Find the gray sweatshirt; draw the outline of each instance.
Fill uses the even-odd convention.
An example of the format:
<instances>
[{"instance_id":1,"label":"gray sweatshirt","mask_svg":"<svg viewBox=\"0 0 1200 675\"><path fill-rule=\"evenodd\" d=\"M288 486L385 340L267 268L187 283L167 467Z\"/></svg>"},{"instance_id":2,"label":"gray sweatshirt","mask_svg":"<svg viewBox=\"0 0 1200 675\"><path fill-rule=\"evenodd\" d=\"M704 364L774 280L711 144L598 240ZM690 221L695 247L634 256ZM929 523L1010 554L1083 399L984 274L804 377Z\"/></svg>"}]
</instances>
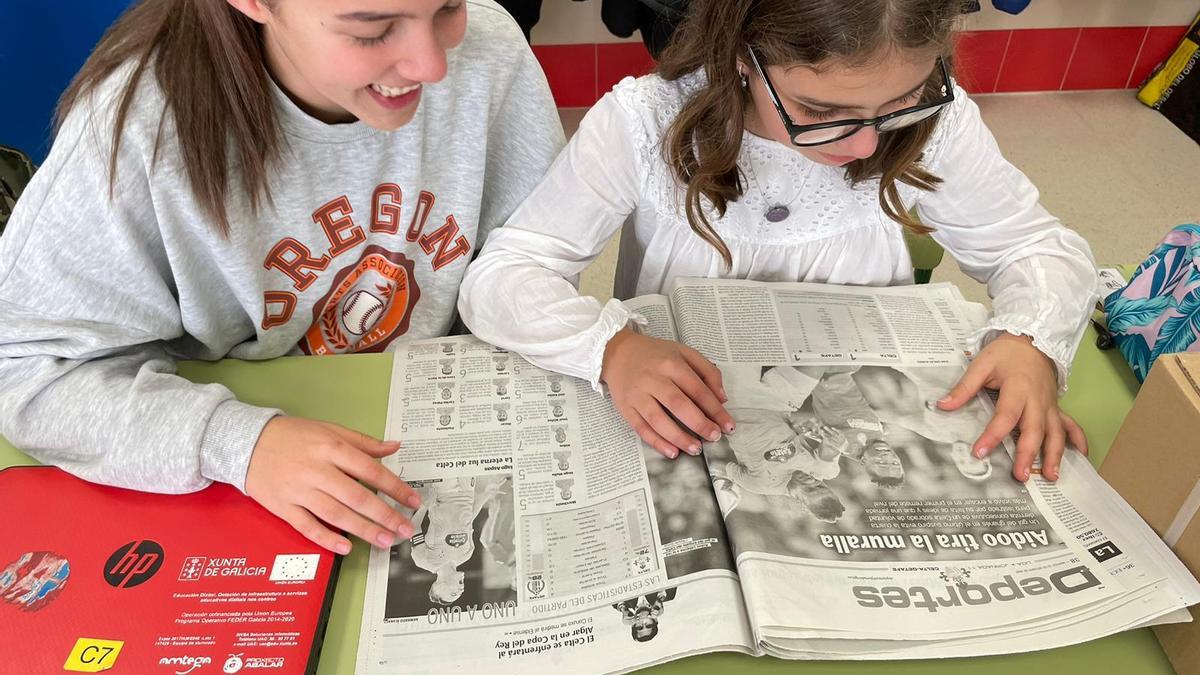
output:
<instances>
[{"instance_id":1,"label":"gray sweatshirt","mask_svg":"<svg viewBox=\"0 0 1200 675\"><path fill-rule=\"evenodd\" d=\"M327 125L308 116L276 89L275 101L286 144L269 180L273 202L254 213L236 182L227 203L232 232L225 239L200 209L187 182L171 117L167 115L157 161L151 161L165 103L152 75L144 76L120 146L116 190L110 200L108 165L116 97L132 70L123 68L66 118L47 160L20 199L0 244L0 434L36 458L91 481L152 491L186 493L218 480L243 488L250 455L264 424L280 411L243 404L221 385L193 385L175 374L176 359L265 359L293 353L379 352L403 339L444 336L454 323L458 290L465 268L489 231L502 223L532 189L563 145L562 129L544 75L512 19L489 0L469 0L467 35L450 55L447 79L425 87L414 121L394 132L379 132L362 123Z\"/></svg>"}]
</instances>

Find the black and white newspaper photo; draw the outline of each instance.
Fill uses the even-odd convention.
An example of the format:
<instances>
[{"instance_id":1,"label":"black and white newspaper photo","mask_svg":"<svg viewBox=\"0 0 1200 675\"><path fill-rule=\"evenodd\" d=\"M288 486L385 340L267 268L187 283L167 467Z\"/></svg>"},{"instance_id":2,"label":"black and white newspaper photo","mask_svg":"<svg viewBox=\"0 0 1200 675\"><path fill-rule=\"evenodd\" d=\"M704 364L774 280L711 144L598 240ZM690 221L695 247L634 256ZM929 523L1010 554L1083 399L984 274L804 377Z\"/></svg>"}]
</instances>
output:
<instances>
[{"instance_id":1,"label":"black and white newspaper photo","mask_svg":"<svg viewBox=\"0 0 1200 675\"><path fill-rule=\"evenodd\" d=\"M985 549L990 559L1025 555L1034 550L1061 548L1062 543L1039 512L1025 486L1014 481L989 480L1011 472L1011 460L1003 452L977 459L970 446L986 424L986 412L978 401L955 413L941 412L934 404L962 372L960 367L930 367L908 370L886 366L733 366L723 369L726 387L738 407L729 409L737 424L736 432L705 448L715 491L726 504L726 517L736 551L841 561L957 560Z\"/></svg>"},{"instance_id":2,"label":"black and white newspaper photo","mask_svg":"<svg viewBox=\"0 0 1200 675\"><path fill-rule=\"evenodd\" d=\"M392 547L387 600L385 606L385 618L420 617L452 607L475 607L488 612L505 613L516 605L515 526L512 479L510 475L482 475L408 482L421 498L421 505L410 517L417 530L413 537Z\"/></svg>"}]
</instances>

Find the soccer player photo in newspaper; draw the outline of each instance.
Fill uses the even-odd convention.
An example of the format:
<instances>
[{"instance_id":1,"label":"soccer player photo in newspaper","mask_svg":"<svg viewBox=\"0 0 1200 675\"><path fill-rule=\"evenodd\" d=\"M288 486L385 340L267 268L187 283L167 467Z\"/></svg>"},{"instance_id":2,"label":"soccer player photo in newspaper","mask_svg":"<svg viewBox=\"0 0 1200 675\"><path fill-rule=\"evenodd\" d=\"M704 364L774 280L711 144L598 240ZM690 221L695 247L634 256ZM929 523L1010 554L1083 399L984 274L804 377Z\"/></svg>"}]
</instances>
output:
<instances>
[{"instance_id":1,"label":"soccer player photo in newspaper","mask_svg":"<svg viewBox=\"0 0 1200 675\"><path fill-rule=\"evenodd\" d=\"M629 626L632 639L636 642L648 642L658 635L660 619L666 611L666 603L675 599L677 591L676 587L672 587L644 595L628 598L612 605L620 614L622 623Z\"/></svg>"},{"instance_id":2,"label":"soccer player photo in newspaper","mask_svg":"<svg viewBox=\"0 0 1200 675\"><path fill-rule=\"evenodd\" d=\"M387 618L426 616L431 610L455 606L514 606L516 602L514 506L512 476L491 474L481 476L409 481L421 498L421 505L411 517L417 531L410 540L398 544L391 549L390 579L385 612Z\"/></svg>"},{"instance_id":3,"label":"soccer player photo in newspaper","mask_svg":"<svg viewBox=\"0 0 1200 675\"><path fill-rule=\"evenodd\" d=\"M728 522L735 550L846 561L847 537L855 537L853 561L869 562L960 558L978 550L981 536L1001 526L1027 533L1030 547L1052 550L1064 545L1038 511L1025 486L1015 481L986 481L995 472L1005 476L1012 468L1007 453L992 453L983 459L972 456L971 445L989 419L980 401L971 402L965 411L945 414L930 403L954 384L962 369L930 367L905 369L883 366L726 366L725 383L738 408L731 409L738 430L706 449L712 483ZM953 539L931 551L900 543L914 530L955 533ZM999 547L987 557L1026 556L1024 548Z\"/></svg>"}]
</instances>

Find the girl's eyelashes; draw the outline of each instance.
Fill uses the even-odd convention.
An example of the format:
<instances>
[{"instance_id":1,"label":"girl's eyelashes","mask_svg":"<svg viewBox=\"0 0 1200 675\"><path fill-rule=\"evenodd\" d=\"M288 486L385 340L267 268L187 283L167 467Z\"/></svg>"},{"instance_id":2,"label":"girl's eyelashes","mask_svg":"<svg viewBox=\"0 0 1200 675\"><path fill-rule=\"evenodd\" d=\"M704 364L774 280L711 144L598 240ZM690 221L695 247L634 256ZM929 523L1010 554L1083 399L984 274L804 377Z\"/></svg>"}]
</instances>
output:
<instances>
[{"instance_id":1,"label":"girl's eyelashes","mask_svg":"<svg viewBox=\"0 0 1200 675\"><path fill-rule=\"evenodd\" d=\"M798 103L796 105L804 116L810 119L818 121L824 121L836 118L840 115L840 109L833 109L817 110ZM919 101L923 94L923 90L917 90L894 103L895 108L899 109L913 105Z\"/></svg>"},{"instance_id":2,"label":"girl's eyelashes","mask_svg":"<svg viewBox=\"0 0 1200 675\"><path fill-rule=\"evenodd\" d=\"M815 110L801 105L801 110L806 117L816 120L826 120L834 118L838 112L834 109L826 110Z\"/></svg>"},{"instance_id":3,"label":"girl's eyelashes","mask_svg":"<svg viewBox=\"0 0 1200 675\"><path fill-rule=\"evenodd\" d=\"M350 36L355 43L361 46L368 47L375 46L384 43L392 33L396 24L394 22L389 24L385 30L380 34L372 37ZM449 15L455 13L463 7L463 3L459 2L452 4L447 4L438 10L441 15Z\"/></svg>"},{"instance_id":4,"label":"girl's eyelashes","mask_svg":"<svg viewBox=\"0 0 1200 675\"><path fill-rule=\"evenodd\" d=\"M361 46L369 47L381 44L390 36L393 31L395 24L391 23L381 34L373 37L369 37L351 36L355 43Z\"/></svg>"}]
</instances>

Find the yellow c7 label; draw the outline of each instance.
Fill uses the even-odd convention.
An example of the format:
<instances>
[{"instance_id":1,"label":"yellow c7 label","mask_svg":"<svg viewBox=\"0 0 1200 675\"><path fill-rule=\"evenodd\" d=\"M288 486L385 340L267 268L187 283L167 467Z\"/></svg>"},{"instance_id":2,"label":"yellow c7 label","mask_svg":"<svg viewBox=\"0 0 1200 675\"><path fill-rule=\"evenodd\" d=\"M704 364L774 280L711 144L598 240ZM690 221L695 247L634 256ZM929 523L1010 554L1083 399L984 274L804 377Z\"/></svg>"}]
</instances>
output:
<instances>
[{"instance_id":1,"label":"yellow c7 label","mask_svg":"<svg viewBox=\"0 0 1200 675\"><path fill-rule=\"evenodd\" d=\"M94 673L103 671L113 667L123 646L123 641L118 641L90 638L79 638L75 644L63 667L66 671Z\"/></svg>"}]
</instances>

